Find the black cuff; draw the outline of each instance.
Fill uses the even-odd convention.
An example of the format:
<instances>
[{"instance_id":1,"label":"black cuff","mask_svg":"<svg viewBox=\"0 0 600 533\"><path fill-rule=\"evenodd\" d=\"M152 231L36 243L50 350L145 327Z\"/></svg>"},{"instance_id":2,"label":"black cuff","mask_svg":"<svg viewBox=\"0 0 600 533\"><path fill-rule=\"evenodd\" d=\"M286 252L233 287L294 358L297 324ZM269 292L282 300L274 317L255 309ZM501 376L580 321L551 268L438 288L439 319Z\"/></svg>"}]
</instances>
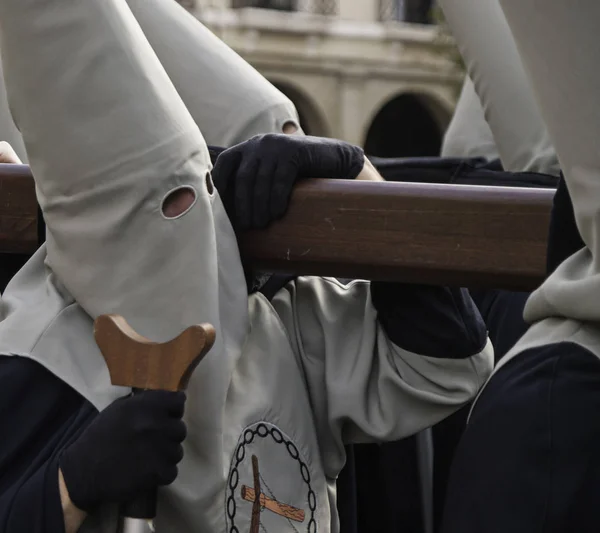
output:
<instances>
[{"instance_id":1,"label":"black cuff","mask_svg":"<svg viewBox=\"0 0 600 533\"><path fill-rule=\"evenodd\" d=\"M378 313L379 321L391 341L399 347L417 354L430 357L459 359L470 357L479 353L483 350L488 340L487 330L484 322L467 289L395 283L371 282L372 302Z\"/></svg>"},{"instance_id":2,"label":"black cuff","mask_svg":"<svg viewBox=\"0 0 600 533\"><path fill-rule=\"evenodd\" d=\"M360 173L363 169L365 164L365 159L364 150L359 147L351 145L351 157L350 155L351 162L349 168L350 168L348 176L348 179L356 179Z\"/></svg>"}]
</instances>

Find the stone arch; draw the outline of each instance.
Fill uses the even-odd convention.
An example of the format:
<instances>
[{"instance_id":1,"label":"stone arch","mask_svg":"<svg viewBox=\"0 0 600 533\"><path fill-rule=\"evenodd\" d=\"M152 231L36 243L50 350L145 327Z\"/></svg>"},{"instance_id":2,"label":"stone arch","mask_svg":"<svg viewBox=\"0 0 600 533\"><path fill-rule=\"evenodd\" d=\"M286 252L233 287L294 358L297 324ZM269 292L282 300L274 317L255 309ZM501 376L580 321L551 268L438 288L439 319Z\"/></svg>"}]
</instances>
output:
<instances>
[{"instance_id":1,"label":"stone arch","mask_svg":"<svg viewBox=\"0 0 600 533\"><path fill-rule=\"evenodd\" d=\"M270 79L271 83L291 100L294 104L299 114L301 126L305 134L309 135L327 137L331 135L331 129L324 114L320 108L318 103L312 97L312 96L295 84L288 81Z\"/></svg>"},{"instance_id":2,"label":"stone arch","mask_svg":"<svg viewBox=\"0 0 600 533\"><path fill-rule=\"evenodd\" d=\"M451 113L446 105L434 96L422 92L412 91L406 91L391 97L376 110L367 129L364 141L365 150L369 155L385 157L439 156L443 135L451 117Z\"/></svg>"}]
</instances>

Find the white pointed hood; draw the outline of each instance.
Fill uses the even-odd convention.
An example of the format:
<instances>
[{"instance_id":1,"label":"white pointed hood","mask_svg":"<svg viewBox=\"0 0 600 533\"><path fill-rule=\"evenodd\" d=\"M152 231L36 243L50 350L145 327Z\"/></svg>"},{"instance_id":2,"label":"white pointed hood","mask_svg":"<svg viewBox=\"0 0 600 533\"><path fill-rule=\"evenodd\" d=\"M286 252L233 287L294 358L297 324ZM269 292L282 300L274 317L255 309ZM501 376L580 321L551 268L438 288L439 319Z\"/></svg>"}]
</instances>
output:
<instances>
[{"instance_id":1,"label":"white pointed hood","mask_svg":"<svg viewBox=\"0 0 600 533\"><path fill-rule=\"evenodd\" d=\"M257 71L185 9L173 0L126 0L146 36L196 122L202 131L208 144L218 146L230 146L241 142L254 135L267 132L281 132L285 123L292 122L299 128L298 114L292 102Z\"/></svg>"},{"instance_id":2,"label":"white pointed hood","mask_svg":"<svg viewBox=\"0 0 600 533\"><path fill-rule=\"evenodd\" d=\"M221 452L223 413L232 370L240 355L248 328L246 287L234 233L219 198L209 179L210 161L205 141L151 48L126 3L119 0L1 0L0 41L10 105L25 142L47 226L47 242L8 286L3 299L3 320L0 324L0 354L31 356L101 409L127 390L112 387L93 338L92 318L105 313L121 313L140 334L160 342L170 339L192 324L207 322L215 326L218 341L191 378L186 415L189 431L184 468L221 479L227 467ZM197 199L188 212L175 219L165 219L160 208L165 197L177 187L192 187ZM185 488L194 502L214 501L220 493L214 483ZM164 495L180 489L178 480ZM202 450L199 454L195 438L202 438Z\"/></svg>"}]
</instances>

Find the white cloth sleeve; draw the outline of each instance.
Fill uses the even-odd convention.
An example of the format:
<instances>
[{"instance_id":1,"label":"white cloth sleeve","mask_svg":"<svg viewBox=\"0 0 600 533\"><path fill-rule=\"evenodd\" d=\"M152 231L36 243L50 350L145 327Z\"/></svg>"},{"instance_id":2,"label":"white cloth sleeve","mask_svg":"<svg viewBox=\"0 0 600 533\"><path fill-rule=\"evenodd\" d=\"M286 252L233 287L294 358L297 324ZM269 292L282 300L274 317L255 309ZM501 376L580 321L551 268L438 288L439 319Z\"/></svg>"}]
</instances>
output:
<instances>
[{"instance_id":1,"label":"white cloth sleeve","mask_svg":"<svg viewBox=\"0 0 600 533\"><path fill-rule=\"evenodd\" d=\"M370 283L358 280L346 286L334 279L303 277L288 285L275 296L273 304L288 331L295 352L303 369L321 439L332 439L338 447L346 442L385 441L396 440L411 435L440 421L473 398L492 370L493 350L484 329L475 333L459 324L454 330L445 328L457 319L424 321L422 316L428 306L436 316L436 302L409 305L404 319L394 318L394 327L401 328L405 347L394 344L384 329L371 300ZM417 353L415 346L421 346L427 354ZM407 291L414 295L417 289L407 286Z\"/></svg>"}]
</instances>

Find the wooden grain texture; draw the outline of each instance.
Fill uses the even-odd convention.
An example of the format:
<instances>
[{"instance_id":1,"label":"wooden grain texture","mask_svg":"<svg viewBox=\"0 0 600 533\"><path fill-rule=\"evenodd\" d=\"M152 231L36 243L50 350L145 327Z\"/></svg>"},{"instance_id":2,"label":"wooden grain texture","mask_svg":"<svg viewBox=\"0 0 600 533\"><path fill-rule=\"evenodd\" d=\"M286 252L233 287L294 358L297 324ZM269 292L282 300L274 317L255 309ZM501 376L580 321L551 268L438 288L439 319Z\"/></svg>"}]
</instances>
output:
<instances>
[{"instance_id":1,"label":"wooden grain texture","mask_svg":"<svg viewBox=\"0 0 600 533\"><path fill-rule=\"evenodd\" d=\"M246 501L253 503L254 505L258 504L259 514L262 509L266 509L278 515L286 518L295 522L304 522L305 518L305 513L303 510L275 500L266 496L265 494L261 492L259 498L256 500L256 490L243 484L241 488L241 497ZM251 528L249 532L253 533Z\"/></svg>"},{"instance_id":2,"label":"wooden grain texture","mask_svg":"<svg viewBox=\"0 0 600 533\"><path fill-rule=\"evenodd\" d=\"M249 233L241 237L242 255L255 265L267 271L274 271L378 280L390 280L475 287L479 286L526 290L535 288L543 279L550 212L554 190L412 183L381 183L315 180L298 186L285 219L267 230Z\"/></svg>"},{"instance_id":3,"label":"wooden grain texture","mask_svg":"<svg viewBox=\"0 0 600 533\"><path fill-rule=\"evenodd\" d=\"M38 238L38 209L35 191L35 186L28 167L24 165L18 165L0 164L0 251L4 253L19 254L23 253L30 254L34 252L39 245Z\"/></svg>"},{"instance_id":4,"label":"wooden grain texture","mask_svg":"<svg viewBox=\"0 0 600 533\"><path fill-rule=\"evenodd\" d=\"M102 315L95 320L94 325L95 340L107 364L113 385L131 387L135 389L176 391L185 389L193 371L212 346L215 339L215 329L210 325L204 324L190 327L173 340L162 344L151 341L137 334L120 315Z\"/></svg>"},{"instance_id":5,"label":"wooden grain texture","mask_svg":"<svg viewBox=\"0 0 600 533\"><path fill-rule=\"evenodd\" d=\"M537 189L408 183L379 183L336 180L308 180L297 187L287 216L266 230L246 233L240 236L240 248L245 261L266 272L324 275L341 277L528 290L535 288L544 277L547 234L553 189ZM0 165L0 252L32 252L37 248L36 231L37 210L32 179L28 167L19 165Z\"/></svg>"}]
</instances>

